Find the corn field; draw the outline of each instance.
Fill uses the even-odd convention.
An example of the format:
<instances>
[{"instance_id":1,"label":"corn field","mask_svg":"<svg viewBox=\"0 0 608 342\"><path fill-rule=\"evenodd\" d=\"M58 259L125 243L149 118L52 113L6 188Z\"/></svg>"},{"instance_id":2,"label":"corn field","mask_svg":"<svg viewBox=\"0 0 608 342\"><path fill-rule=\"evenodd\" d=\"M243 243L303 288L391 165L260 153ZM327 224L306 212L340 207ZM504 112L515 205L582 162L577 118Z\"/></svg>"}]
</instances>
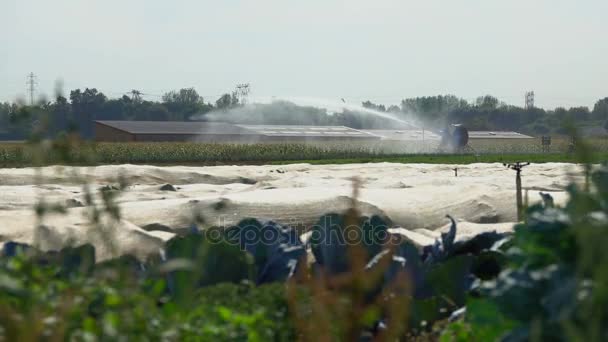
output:
<instances>
[{"instance_id":1,"label":"corn field","mask_svg":"<svg viewBox=\"0 0 608 342\"><path fill-rule=\"evenodd\" d=\"M262 143L254 144L232 143L157 142L143 143L100 143L68 142L43 142L35 144L21 143L0 143L0 166L32 166L52 163L93 165L97 164L142 163L170 164L175 163L193 163L206 164L221 163L289 161L406 157L418 154L438 155L437 142L415 143L391 142L359 143L353 142L293 143ZM566 139L554 139L548 153L544 152L539 139L513 140L487 140L473 140L465 154L476 155L539 154L558 155L567 153L570 141ZM608 153L608 140L604 139L586 141L591 152L603 154Z\"/></svg>"}]
</instances>

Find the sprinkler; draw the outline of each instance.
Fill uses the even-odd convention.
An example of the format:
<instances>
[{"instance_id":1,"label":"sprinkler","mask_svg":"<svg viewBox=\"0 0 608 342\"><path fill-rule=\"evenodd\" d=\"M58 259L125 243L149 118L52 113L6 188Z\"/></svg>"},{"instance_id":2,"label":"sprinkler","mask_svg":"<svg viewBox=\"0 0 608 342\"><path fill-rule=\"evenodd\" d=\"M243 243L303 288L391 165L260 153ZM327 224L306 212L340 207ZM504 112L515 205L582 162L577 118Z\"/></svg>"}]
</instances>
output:
<instances>
[{"instance_id":1,"label":"sprinkler","mask_svg":"<svg viewBox=\"0 0 608 342\"><path fill-rule=\"evenodd\" d=\"M452 124L445 129L440 131L441 138L441 142L439 148L442 150L447 150L450 152L461 152L467 148L469 139L469 133L467 128L460 124Z\"/></svg>"},{"instance_id":2,"label":"sprinkler","mask_svg":"<svg viewBox=\"0 0 608 342\"><path fill-rule=\"evenodd\" d=\"M516 191L517 213L518 221L523 221L523 210L521 186L521 172L524 167L530 165L530 163L514 162L516 163L508 163L510 164L503 163L504 166L516 171Z\"/></svg>"}]
</instances>

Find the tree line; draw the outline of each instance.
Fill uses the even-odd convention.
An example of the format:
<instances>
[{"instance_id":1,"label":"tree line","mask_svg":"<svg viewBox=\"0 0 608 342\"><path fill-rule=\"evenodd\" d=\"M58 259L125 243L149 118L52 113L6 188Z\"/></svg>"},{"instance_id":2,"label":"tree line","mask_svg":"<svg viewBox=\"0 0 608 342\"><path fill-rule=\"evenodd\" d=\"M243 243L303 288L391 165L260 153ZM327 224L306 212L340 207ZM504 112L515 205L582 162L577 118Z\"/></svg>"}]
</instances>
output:
<instances>
[{"instance_id":1,"label":"tree line","mask_svg":"<svg viewBox=\"0 0 608 342\"><path fill-rule=\"evenodd\" d=\"M16 103L0 103L0 140L22 139L37 131L43 131L45 135L54 136L62 132L78 131L83 138L93 138L94 120L127 120L150 121L186 121L196 114L204 114L215 109L223 109L238 105L236 94L224 94L213 104L205 101L194 88L184 88L177 91L171 91L163 95L161 101L154 101L144 100L139 92L133 91L130 96L124 95L118 98L109 98L95 88L73 89L67 98L61 94L52 101L43 101L33 105L28 105Z\"/></svg>"},{"instance_id":2,"label":"tree line","mask_svg":"<svg viewBox=\"0 0 608 342\"><path fill-rule=\"evenodd\" d=\"M592 110L585 106L566 108L560 107L553 110L547 110L540 108L525 108L507 104L490 95L482 96L476 99L475 103L471 103L453 96L443 96L421 97L402 101L400 110L405 111L411 111L422 114L421 118L429 124L460 123L472 130L487 130L492 131L509 130L536 135L551 134L568 134L571 127L603 127L608 129L608 97L597 101Z\"/></svg>"},{"instance_id":3,"label":"tree line","mask_svg":"<svg viewBox=\"0 0 608 342\"><path fill-rule=\"evenodd\" d=\"M32 105L16 103L0 103L0 140L20 140L35 134L45 137L54 137L63 132L78 132L85 139L94 138L94 120L188 121L193 120L219 120L231 122L277 124L320 125L341 125L357 128L395 128L395 122L354 110L345 110L340 113L328 113L325 109L298 105L284 101L267 104L241 105L235 93L226 93L213 103L205 101L194 88L185 88L164 94L159 102L146 100L136 91L118 98L109 98L95 88L73 89L67 98L59 94L53 101L45 101ZM472 130L486 130L495 131L508 130L537 135L552 134L566 134L568 125L608 127L608 97L597 101L592 110L587 107L557 108L553 111L540 108L524 108L506 104L489 95L480 97L472 103L452 95L406 98L398 105L387 106L366 101L362 103L363 107L380 112L385 112L399 118L413 118L426 127L439 129L450 123L460 123Z\"/></svg>"}]
</instances>

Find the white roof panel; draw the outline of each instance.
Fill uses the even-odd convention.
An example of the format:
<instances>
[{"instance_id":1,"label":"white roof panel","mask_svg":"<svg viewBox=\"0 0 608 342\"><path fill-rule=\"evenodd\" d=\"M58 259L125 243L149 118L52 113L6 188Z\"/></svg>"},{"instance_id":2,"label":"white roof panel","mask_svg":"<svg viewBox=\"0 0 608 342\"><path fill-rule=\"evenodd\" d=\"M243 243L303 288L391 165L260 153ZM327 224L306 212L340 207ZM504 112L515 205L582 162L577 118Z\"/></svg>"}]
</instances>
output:
<instances>
[{"instance_id":1,"label":"white roof panel","mask_svg":"<svg viewBox=\"0 0 608 342\"><path fill-rule=\"evenodd\" d=\"M343 126L307 126L285 125L237 125L240 127L262 135L273 136L316 137L365 138L374 138L379 139L380 137L370 133Z\"/></svg>"}]
</instances>

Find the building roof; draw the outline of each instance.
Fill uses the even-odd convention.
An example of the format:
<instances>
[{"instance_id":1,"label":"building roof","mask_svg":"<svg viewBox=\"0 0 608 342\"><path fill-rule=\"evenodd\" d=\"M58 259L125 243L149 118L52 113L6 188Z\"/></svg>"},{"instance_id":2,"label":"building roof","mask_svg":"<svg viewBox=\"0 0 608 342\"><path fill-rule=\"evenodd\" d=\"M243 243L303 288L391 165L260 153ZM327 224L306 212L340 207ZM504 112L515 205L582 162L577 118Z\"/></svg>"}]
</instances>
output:
<instances>
[{"instance_id":1,"label":"building roof","mask_svg":"<svg viewBox=\"0 0 608 342\"><path fill-rule=\"evenodd\" d=\"M96 121L96 123L117 129L132 134L141 134L186 135L212 134L223 135L249 135L271 137L319 138L323 137L328 138L354 138L381 139L381 137L370 133L343 126L313 126L291 125L244 125L216 122L188 121L189 122L177 121Z\"/></svg>"},{"instance_id":2,"label":"building roof","mask_svg":"<svg viewBox=\"0 0 608 342\"><path fill-rule=\"evenodd\" d=\"M406 130L387 130L367 129L362 131L381 136L383 140L400 141L419 141L426 140L431 141L436 140L440 140L441 136L434 132L426 130L424 132L420 129ZM469 139L530 139L532 137L515 132L505 131L469 131Z\"/></svg>"},{"instance_id":3,"label":"building roof","mask_svg":"<svg viewBox=\"0 0 608 342\"><path fill-rule=\"evenodd\" d=\"M217 122L191 121L95 121L100 124L133 134L197 135L201 134L236 135L251 135L271 137L312 137L351 138L378 139L398 141L421 141L424 135L424 140L440 140L441 136L431 131L418 129L390 130L369 129L359 130L344 126L316 126L294 125L246 125ZM469 139L528 139L533 138L516 132L502 131L469 131Z\"/></svg>"},{"instance_id":4,"label":"building roof","mask_svg":"<svg viewBox=\"0 0 608 342\"><path fill-rule=\"evenodd\" d=\"M345 138L355 138L380 139L381 137L375 135L364 131L342 126L316 126L294 125L238 125L238 126L264 136L289 137L322 137Z\"/></svg>"},{"instance_id":5,"label":"building roof","mask_svg":"<svg viewBox=\"0 0 608 342\"><path fill-rule=\"evenodd\" d=\"M588 126L586 127L582 127L578 128L578 134L579 134L584 137L604 137L608 136L608 130L603 127L599 126Z\"/></svg>"},{"instance_id":6,"label":"building roof","mask_svg":"<svg viewBox=\"0 0 608 342\"><path fill-rule=\"evenodd\" d=\"M435 133L427 130L417 129L395 130L366 129L362 131L375 135L380 136L383 140L402 141L416 141L429 140L439 140L442 138Z\"/></svg>"},{"instance_id":7,"label":"building roof","mask_svg":"<svg viewBox=\"0 0 608 342\"><path fill-rule=\"evenodd\" d=\"M533 137L519 133L511 131L469 131L469 138L472 139L533 139Z\"/></svg>"},{"instance_id":8,"label":"building roof","mask_svg":"<svg viewBox=\"0 0 608 342\"><path fill-rule=\"evenodd\" d=\"M218 122L186 121L95 121L97 123L117 129L126 132L133 134L161 134L184 135L213 134L256 134L256 133L236 125Z\"/></svg>"}]
</instances>

